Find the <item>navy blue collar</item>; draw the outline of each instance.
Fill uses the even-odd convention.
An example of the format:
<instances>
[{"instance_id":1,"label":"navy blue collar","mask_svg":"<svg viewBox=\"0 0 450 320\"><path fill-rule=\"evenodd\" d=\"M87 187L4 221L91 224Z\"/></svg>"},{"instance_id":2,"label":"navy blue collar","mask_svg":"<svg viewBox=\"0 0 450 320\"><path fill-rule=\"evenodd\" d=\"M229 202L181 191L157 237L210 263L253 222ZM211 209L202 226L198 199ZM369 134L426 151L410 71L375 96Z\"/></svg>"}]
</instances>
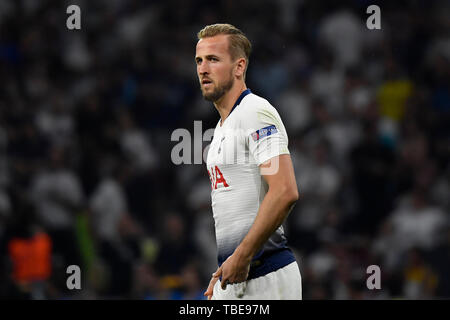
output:
<instances>
[{"instance_id":1,"label":"navy blue collar","mask_svg":"<svg viewBox=\"0 0 450 320\"><path fill-rule=\"evenodd\" d=\"M238 105L240 104L243 98L247 95L251 93L251 91L249 88L247 89L240 94L240 95L236 101L230 112L228 116L230 115L237 106Z\"/></svg>"}]
</instances>

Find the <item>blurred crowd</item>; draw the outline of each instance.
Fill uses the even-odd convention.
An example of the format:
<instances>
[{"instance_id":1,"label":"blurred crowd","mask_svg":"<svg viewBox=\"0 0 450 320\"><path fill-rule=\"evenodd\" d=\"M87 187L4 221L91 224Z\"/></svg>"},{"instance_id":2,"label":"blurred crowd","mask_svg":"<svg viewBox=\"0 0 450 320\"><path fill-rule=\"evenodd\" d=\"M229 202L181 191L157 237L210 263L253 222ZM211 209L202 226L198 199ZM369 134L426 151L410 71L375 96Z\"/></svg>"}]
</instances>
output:
<instances>
[{"instance_id":1,"label":"blurred crowd","mask_svg":"<svg viewBox=\"0 0 450 320\"><path fill-rule=\"evenodd\" d=\"M450 3L446 1L354 1L270 0L174 1L107 0L40 1L4 0L0 1L0 265L0 298L35 299L200 299L217 265L209 181L205 164L174 165L171 160L172 132L179 127L194 132L194 121L202 121L202 131L215 127L219 117L212 104L201 99L194 61L196 34L204 25L227 21L245 32L253 44L246 84L253 92L268 99L278 110L289 134L289 145L301 197L285 223L288 240L298 259L303 278L303 299L426 299L450 297L450 59ZM73 3L81 8L81 30L66 29L67 7ZM368 30L366 8L373 3L381 7L381 30ZM369 290L366 286L367 266L379 265L381 273L381 290ZM68 290L67 283L67 266L80 265L82 290Z\"/></svg>"}]
</instances>

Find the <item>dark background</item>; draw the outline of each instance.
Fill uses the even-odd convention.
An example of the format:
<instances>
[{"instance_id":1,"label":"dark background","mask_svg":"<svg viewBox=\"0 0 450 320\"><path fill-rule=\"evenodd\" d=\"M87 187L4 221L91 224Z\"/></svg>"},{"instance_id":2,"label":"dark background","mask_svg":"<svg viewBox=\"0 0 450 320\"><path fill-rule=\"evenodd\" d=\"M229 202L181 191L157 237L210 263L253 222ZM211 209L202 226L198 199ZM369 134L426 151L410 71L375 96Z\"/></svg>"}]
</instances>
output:
<instances>
[{"instance_id":1,"label":"dark background","mask_svg":"<svg viewBox=\"0 0 450 320\"><path fill-rule=\"evenodd\" d=\"M222 22L232 23L246 33L253 46L246 83L253 92L268 99L277 108L288 131L290 149L302 198L284 224L288 240L298 259L302 275L304 299L425 299L450 297L450 168L449 164L450 146L450 6L448 1L316 1L309 0L251 1L43 1L1 0L0 7L0 298L26 299L201 299L217 262L210 198L210 184L205 165L173 165L171 133L181 127L193 133L194 121L202 121L202 131L215 127L219 117L212 104L201 99L194 59L197 32L207 24ZM66 29L67 7L73 3L81 7L81 30ZM68 290L66 268L73 264L81 267L82 290ZM373 3L381 7L381 30L368 30L366 8ZM381 267L381 290L368 290L366 268L374 264Z\"/></svg>"}]
</instances>

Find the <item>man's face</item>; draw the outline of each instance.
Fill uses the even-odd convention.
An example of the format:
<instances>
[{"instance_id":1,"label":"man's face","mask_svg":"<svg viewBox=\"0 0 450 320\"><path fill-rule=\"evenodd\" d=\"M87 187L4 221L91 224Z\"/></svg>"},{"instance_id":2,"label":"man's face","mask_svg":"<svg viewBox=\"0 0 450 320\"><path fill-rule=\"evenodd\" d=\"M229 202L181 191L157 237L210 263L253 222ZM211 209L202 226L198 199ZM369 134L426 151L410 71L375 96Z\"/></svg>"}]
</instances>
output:
<instances>
[{"instance_id":1,"label":"man's face","mask_svg":"<svg viewBox=\"0 0 450 320\"><path fill-rule=\"evenodd\" d=\"M197 73L199 78L200 86L203 95L206 100L214 102L220 99L226 92L232 88L234 81L233 70L234 66L228 48L228 35L217 35L217 36L200 39L197 44L196 49L196 55Z\"/></svg>"}]
</instances>

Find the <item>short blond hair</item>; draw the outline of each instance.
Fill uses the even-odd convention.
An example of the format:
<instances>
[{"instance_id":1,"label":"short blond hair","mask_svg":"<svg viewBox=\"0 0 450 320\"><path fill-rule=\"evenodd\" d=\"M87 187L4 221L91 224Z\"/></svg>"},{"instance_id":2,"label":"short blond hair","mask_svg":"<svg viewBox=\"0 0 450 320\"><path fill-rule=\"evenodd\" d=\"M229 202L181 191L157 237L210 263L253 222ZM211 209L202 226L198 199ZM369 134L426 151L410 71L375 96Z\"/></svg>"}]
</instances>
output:
<instances>
[{"instance_id":1,"label":"short blond hair","mask_svg":"<svg viewBox=\"0 0 450 320\"><path fill-rule=\"evenodd\" d=\"M241 30L230 24L221 24L220 23L216 24L208 25L198 32L197 36L199 40L204 38L213 37L219 35L228 35L229 43L229 50L231 58L235 60L241 57L246 59L246 71L248 66L251 49L251 44L249 40L246 36Z\"/></svg>"}]
</instances>

